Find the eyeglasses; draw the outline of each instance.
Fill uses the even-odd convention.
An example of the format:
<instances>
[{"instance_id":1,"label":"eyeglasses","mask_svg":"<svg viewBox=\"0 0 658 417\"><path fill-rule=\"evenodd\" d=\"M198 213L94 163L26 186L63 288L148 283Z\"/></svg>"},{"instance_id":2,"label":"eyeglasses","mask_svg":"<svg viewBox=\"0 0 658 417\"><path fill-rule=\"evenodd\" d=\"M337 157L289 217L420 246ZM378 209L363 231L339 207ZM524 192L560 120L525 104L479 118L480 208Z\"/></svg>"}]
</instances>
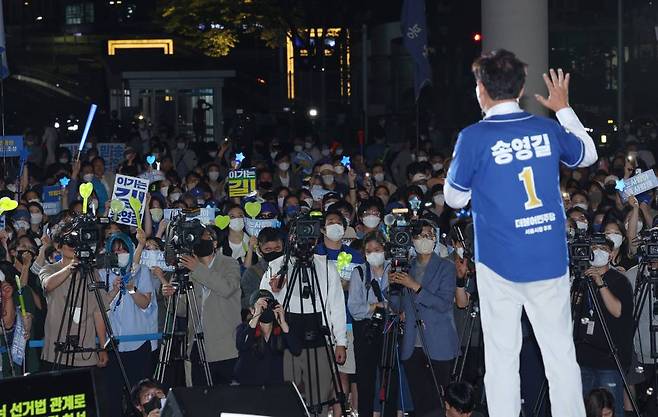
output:
<instances>
[{"instance_id":1,"label":"eyeglasses","mask_svg":"<svg viewBox=\"0 0 658 417\"><path fill-rule=\"evenodd\" d=\"M435 235L431 233L424 233L426 234L421 234L417 236L420 238L424 238L428 239L433 240L435 239Z\"/></svg>"},{"instance_id":2,"label":"eyeglasses","mask_svg":"<svg viewBox=\"0 0 658 417\"><path fill-rule=\"evenodd\" d=\"M364 214L367 215L372 215L380 217L378 216L380 216L380 212L379 211L375 211L369 210L371 211L365 211Z\"/></svg>"}]
</instances>

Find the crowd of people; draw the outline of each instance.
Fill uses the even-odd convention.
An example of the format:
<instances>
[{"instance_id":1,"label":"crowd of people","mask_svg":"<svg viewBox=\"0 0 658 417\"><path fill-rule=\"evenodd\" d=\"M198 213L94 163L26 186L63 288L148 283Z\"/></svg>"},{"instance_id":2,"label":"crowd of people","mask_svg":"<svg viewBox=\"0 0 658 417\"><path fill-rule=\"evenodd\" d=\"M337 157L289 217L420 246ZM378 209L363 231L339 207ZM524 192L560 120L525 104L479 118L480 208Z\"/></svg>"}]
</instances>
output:
<instances>
[{"instance_id":1,"label":"crowd of people","mask_svg":"<svg viewBox=\"0 0 658 417\"><path fill-rule=\"evenodd\" d=\"M398 414L468 416L483 402L483 343L477 323L469 329L468 346L462 332L478 294L471 248L453 228L469 229L469 209L454 210L445 203L444 186L453 150L424 137L419 146L391 147L382 128L363 150L345 142L322 143L315 137L255 139L250 145L236 141L198 142L184 136L171 137L163 131L144 135L136 125L115 173L108 171L94 144L77 158L66 149L52 146L52 128L45 134L43 145L31 134L33 151L21 174L7 166L0 184L0 196L18 200L18 208L6 213L4 229L0 231L2 316L7 338L1 342L14 346L15 340L44 340L43 349L27 347L18 359L3 355L3 376L80 367L100 367L111 387L113 417L135 408L141 416L159 416L157 404L167 391L152 378L161 342L155 339L121 341L116 355L106 350L68 354L57 350L55 342L66 342L61 330L70 289L80 265L72 225L83 209L77 187L84 182L94 184L89 206L98 217L109 215L115 174L151 178L142 229L114 223L103 225L98 242L93 242L98 253L116 253L117 265L94 268L94 278L111 283L100 306L91 292L83 291L68 331L79 336L79 347L106 348L108 335L101 308L106 310L115 336L149 335L163 331L167 301L177 291L171 270L143 263L144 255L165 251L167 225L165 210L208 208L229 219L224 228L208 223L192 254L179 257L195 287L212 383L258 385L295 381L308 401L325 404L336 416L342 412L335 392L344 391L347 408L363 417L382 413L381 391L389 372L381 366L387 328L376 328L378 317L396 315L404 328L397 343L398 353L386 408ZM592 168L561 168L560 183L567 224L567 238L600 232L606 238L592 245L593 256L582 277L592 280L619 359L632 386L650 385L655 374L650 326L654 306L644 306L637 332L633 331L634 287L658 265L640 269L640 234L654 227L658 204L655 189L623 200L616 188L617 182L653 168L656 127L622 127L616 149L601 150L598 162ZM632 408L587 292L574 299L574 335L588 412L592 416L623 415ZM290 260L287 255L290 227L302 214L321 211L321 236L310 255L318 279L309 296L288 285L292 275L281 275ZM525 320L521 372L525 416L531 410L544 374L531 327ZM183 312L175 327L188 335L177 354L192 364L187 376L164 381L164 386L207 384L193 325ZM405 269L392 262L388 249L392 225L387 215L408 209L411 260ZM243 198L229 196L227 177L241 151L247 158L241 166L256 167L257 179L254 194ZM60 213L47 215L42 204L42 189L64 179ZM270 226L251 231L245 204L257 201L262 204L256 219ZM134 393L121 404L123 381L117 358L122 361ZM463 381L455 383L455 361L467 353ZM156 157L158 170L147 162L146 156Z\"/></svg>"}]
</instances>

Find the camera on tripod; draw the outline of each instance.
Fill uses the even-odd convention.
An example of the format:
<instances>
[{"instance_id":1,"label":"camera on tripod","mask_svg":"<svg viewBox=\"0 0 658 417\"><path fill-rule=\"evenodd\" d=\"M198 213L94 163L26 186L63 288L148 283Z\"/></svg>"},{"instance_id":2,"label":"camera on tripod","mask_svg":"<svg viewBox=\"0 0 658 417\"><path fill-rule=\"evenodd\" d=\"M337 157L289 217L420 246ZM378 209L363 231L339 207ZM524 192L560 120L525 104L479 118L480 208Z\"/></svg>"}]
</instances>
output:
<instances>
[{"instance_id":1,"label":"camera on tripod","mask_svg":"<svg viewBox=\"0 0 658 417\"><path fill-rule=\"evenodd\" d=\"M290 222L289 237L289 248L295 257L307 259L312 255L316 244L320 239L322 235L321 229L323 225L323 216L321 212L317 211L301 214Z\"/></svg>"},{"instance_id":2,"label":"camera on tripod","mask_svg":"<svg viewBox=\"0 0 658 417\"><path fill-rule=\"evenodd\" d=\"M167 231L165 243L165 261L167 265L174 266L178 266L180 255L193 255L195 247L201 239L205 228L199 219L194 217L198 216L198 210L183 210L180 214L176 215L169 225Z\"/></svg>"},{"instance_id":3,"label":"camera on tripod","mask_svg":"<svg viewBox=\"0 0 658 417\"><path fill-rule=\"evenodd\" d=\"M592 249L593 245L606 245L606 238L605 234L599 233L588 235L585 230L577 230L573 238L568 241L568 247L570 263L571 268L574 275L580 275L590 267L590 262L593 258Z\"/></svg>"},{"instance_id":4,"label":"camera on tripod","mask_svg":"<svg viewBox=\"0 0 658 417\"><path fill-rule=\"evenodd\" d=\"M90 214L82 214L75 218L63 233L60 239L61 244L64 244L74 249L76 257L82 265L102 269L106 269L113 268L118 266L118 260L117 255L113 253L97 254L97 246L100 241L101 233L100 231L101 227L110 223L109 218L105 217L98 218Z\"/></svg>"}]
</instances>

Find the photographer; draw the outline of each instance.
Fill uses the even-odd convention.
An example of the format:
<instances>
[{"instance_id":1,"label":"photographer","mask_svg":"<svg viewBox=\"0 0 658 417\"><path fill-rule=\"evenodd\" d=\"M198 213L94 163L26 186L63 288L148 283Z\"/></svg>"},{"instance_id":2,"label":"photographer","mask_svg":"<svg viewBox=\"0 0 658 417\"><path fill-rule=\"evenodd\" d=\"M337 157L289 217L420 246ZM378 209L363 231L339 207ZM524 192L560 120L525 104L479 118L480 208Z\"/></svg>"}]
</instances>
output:
<instances>
[{"instance_id":1,"label":"photographer","mask_svg":"<svg viewBox=\"0 0 658 417\"><path fill-rule=\"evenodd\" d=\"M266 385L284 382L283 364L284 352L287 348L295 357L301 353L301 345L298 339L292 334L286 321L282 305L278 303L270 292L265 290L258 290L251 295L251 317L248 323L241 324L237 329L236 346L239 352L239 356L235 371L238 382L243 385Z\"/></svg>"},{"instance_id":2,"label":"photographer","mask_svg":"<svg viewBox=\"0 0 658 417\"><path fill-rule=\"evenodd\" d=\"M242 295L241 302L243 311L249 310L253 303L251 303L251 297L259 288L262 277L268 266L269 262L283 255L284 242L280 231L274 228L266 227L261 230L258 235L258 249L260 253L259 261L243 273L241 279L241 285Z\"/></svg>"},{"instance_id":3,"label":"photographer","mask_svg":"<svg viewBox=\"0 0 658 417\"><path fill-rule=\"evenodd\" d=\"M149 379L143 379L136 384L132 389L130 394L132 403L139 413L138 415L142 417L160 417L160 411L166 395L162 386L156 382Z\"/></svg>"},{"instance_id":4,"label":"photographer","mask_svg":"<svg viewBox=\"0 0 658 417\"><path fill-rule=\"evenodd\" d=\"M372 416L373 412L373 399L375 395L375 385L381 352L383 338L382 334L385 317L386 302L384 296L388 289L387 272L391 264L385 260L385 243L384 236L378 232L371 232L366 235L363 241L366 263L353 269L349 285L348 309L353 318L354 341L357 370L357 386L359 395L358 408L359 415ZM379 316L375 320L371 319L376 311Z\"/></svg>"},{"instance_id":5,"label":"photographer","mask_svg":"<svg viewBox=\"0 0 658 417\"><path fill-rule=\"evenodd\" d=\"M217 230L213 227L206 227L199 242L193 247L194 255L181 255L181 264L190 271L189 277L195 283L200 284L196 296L202 318L201 323L203 327L207 358L214 384L229 384L233 381L234 368L238 354L235 345L235 331L241 321L240 306L240 267L237 261L217 252L218 246ZM195 386L205 385L205 380L198 353L198 348L190 336L190 342L193 346L188 346L192 363L192 381ZM194 332L192 320L188 316L188 327L190 331Z\"/></svg>"},{"instance_id":6,"label":"photographer","mask_svg":"<svg viewBox=\"0 0 658 417\"><path fill-rule=\"evenodd\" d=\"M456 271L453 263L438 256L434 251L436 243L435 227L430 221L420 220L411 230L414 248L417 256L411 263L410 273L400 272L389 273L389 285L398 284L405 288L396 296L391 295L391 300L395 309L404 314L406 324L403 338L400 344L400 357L403 361L417 417L440 415L439 394L433 380L435 375L438 385L444 387L449 383L451 371L451 363L458 353L458 337L453 314L456 285ZM431 363L434 376L428 366L428 359Z\"/></svg>"},{"instance_id":7,"label":"photographer","mask_svg":"<svg viewBox=\"0 0 658 417\"><path fill-rule=\"evenodd\" d=\"M585 271L585 277L592 280L597 289L596 296L601 307L603 318L609 330L623 368L626 371L631 364L633 331L633 306L631 285L625 276L609 265L614 245L612 241L606 238L605 243L592 245L593 259L590 263L591 267ZM617 415L623 415L623 403L624 387L600 323L597 323L598 317L593 311L592 302L585 292L579 299L576 307L575 334L577 359L581 368L583 391L583 396L593 388L604 386L610 389L615 399Z\"/></svg>"},{"instance_id":8,"label":"photographer","mask_svg":"<svg viewBox=\"0 0 658 417\"><path fill-rule=\"evenodd\" d=\"M288 291L293 291L290 295L287 317L292 333L298 336L304 347L301 356L295 357L286 352L284 359L284 376L286 381L292 381L305 388L303 394L308 401L312 397L317 404L333 402L335 395L332 383L331 360L325 349L325 337L331 337L335 345L335 359L338 364L345 364L347 343L346 328L346 311L344 297L340 279L335 266L325 256L311 254L312 266L317 274L317 284L300 282L301 276L292 289L287 286L297 258L283 256L272 261L261 282L260 288L272 292L279 303L283 303ZM279 274L285 261L289 261L287 268L288 273L282 278ZM310 294L310 285L314 286L313 298ZM308 386L309 376L313 379L312 387ZM323 309L326 314L328 322L324 322ZM320 304L320 296L324 303ZM316 387L316 381L321 385ZM312 247L308 250L312 254ZM305 291L299 290L309 288ZM313 314L315 308L317 313Z\"/></svg>"},{"instance_id":9,"label":"photographer","mask_svg":"<svg viewBox=\"0 0 658 417\"><path fill-rule=\"evenodd\" d=\"M45 362L42 369L47 370L53 369L57 356L55 349L55 342L65 342L67 335L63 331L58 340L58 334L62 320L67 318L64 314L67 308L67 295L80 261L76 258L76 246L71 234L75 230L68 226L56 237L55 244L62 256L61 260L53 264L44 265L39 275L45 294L48 311L46 317L44 329L44 345L41 358ZM106 328L101 315L98 304L92 293L85 288L81 292L80 302L74 308L74 319L71 323L71 334L81 334L78 345L83 348L97 348L96 337L100 346L106 346ZM109 358L106 350L100 350L98 354L88 353L62 354L58 365L60 370L67 367L107 366Z\"/></svg>"}]
</instances>

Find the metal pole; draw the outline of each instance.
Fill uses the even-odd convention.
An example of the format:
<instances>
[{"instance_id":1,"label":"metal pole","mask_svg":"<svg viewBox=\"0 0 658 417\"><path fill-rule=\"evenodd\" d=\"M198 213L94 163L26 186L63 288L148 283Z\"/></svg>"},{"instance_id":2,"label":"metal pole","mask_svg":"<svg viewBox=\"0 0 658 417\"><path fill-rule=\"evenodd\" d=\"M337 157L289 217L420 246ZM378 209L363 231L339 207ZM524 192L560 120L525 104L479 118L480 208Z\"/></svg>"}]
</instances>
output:
<instances>
[{"instance_id":1,"label":"metal pole","mask_svg":"<svg viewBox=\"0 0 658 417\"><path fill-rule=\"evenodd\" d=\"M368 58L367 54L368 50L367 45L367 25L363 23L362 28L362 83L363 117L364 137L366 144L368 140L368 94Z\"/></svg>"},{"instance_id":2,"label":"metal pole","mask_svg":"<svg viewBox=\"0 0 658 417\"><path fill-rule=\"evenodd\" d=\"M623 0L617 0L617 75L617 124L619 130L623 122L624 113L623 112L623 71L625 56L623 38Z\"/></svg>"}]
</instances>

